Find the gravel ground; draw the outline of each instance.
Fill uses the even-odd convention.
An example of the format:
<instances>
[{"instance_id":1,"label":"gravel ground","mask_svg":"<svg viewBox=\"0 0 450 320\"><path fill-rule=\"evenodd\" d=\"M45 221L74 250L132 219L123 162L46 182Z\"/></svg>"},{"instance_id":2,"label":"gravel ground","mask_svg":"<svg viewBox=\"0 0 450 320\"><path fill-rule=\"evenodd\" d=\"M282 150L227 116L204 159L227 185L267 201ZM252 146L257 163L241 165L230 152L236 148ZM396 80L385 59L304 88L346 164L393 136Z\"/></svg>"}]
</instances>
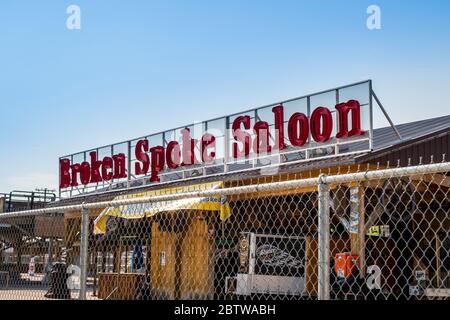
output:
<instances>
[{"instance_id":1,"label":"gravel ground","mask_svg":"<svg viewBox=\"0 0 450 320\"><path fill-rule=\"evenodd\" d=\"M6 279L1 279L0 286L0 300L55 300L46 298L45 295L49 289L49 285L43 285L42 281L44 277L42 274L38 274L31 277L27 274L21 274L20 280L14 280L10 279L8 287L5 280ZM88 287L87 294L87 299L92 300L97 300L97 297L93 296L93 289ZM79 291L77 290L72 290L71 295L72 299L78 299Z\"/></svg>"}]
</instances>

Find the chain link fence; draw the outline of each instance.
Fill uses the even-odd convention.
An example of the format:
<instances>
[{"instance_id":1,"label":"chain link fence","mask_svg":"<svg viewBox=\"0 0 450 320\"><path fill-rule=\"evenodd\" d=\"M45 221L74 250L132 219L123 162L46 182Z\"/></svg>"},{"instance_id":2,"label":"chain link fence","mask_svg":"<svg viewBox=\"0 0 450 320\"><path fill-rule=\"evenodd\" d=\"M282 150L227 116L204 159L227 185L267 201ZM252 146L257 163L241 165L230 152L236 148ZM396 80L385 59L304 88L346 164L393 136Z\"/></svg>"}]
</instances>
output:
<instances>
[{"instance_id":1,"label":"chain link fence","mask_svg":"<svg viewBox=\"0 0 450 320\"><path fill-rule=\"evenodd\" d=\"M449 161L435 164L394 168L364 168L325 172L293 179L285 175L266 177L263 184L243 180L230 183L208 183L119 196L110 201L87 203L20 212L0 214L0 299L132 299L143 300L174 299L224 299L235 300L258 299L320 300L335 299L450 299L450 246Z\"/></svg>"}]
</instances>

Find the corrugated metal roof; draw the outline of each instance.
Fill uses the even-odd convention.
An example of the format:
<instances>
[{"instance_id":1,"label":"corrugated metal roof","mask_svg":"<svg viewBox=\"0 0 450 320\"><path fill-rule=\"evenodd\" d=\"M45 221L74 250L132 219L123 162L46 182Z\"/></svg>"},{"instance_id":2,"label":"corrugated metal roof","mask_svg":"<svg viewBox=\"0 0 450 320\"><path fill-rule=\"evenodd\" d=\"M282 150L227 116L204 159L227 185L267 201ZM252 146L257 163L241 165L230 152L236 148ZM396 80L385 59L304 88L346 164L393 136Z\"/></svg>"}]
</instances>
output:
<instances>
[{"instance_id":1,"label":"corrugated metal roof","mask_svg":"<svg viewBox=\"0 0 450 320\"><path fill-rule=\"evenodd\" d=\"M423 120L397 125L396 127L403 139L400 140L391 126L374 129L373 136L373 153L390 148L396 145L408 143L410 141L435 133L450 129L450 115ZM349 150L362 150L364 143L355 143L349 146Z\"/></svg>"},{"instance_id":2,"label":"corrugated metal roof","mask_svg":"<svg viewBox=\"0 0 450 320\"><path fill-rule=\"evenodd\" d=\"M374 152L388 147L424 136L450 128L450 115L439 117L418 121L397 125L396 126L402 137L402 141L398 138L391 126L382 128L374 129Z\"/></svg>"}]
</instances>

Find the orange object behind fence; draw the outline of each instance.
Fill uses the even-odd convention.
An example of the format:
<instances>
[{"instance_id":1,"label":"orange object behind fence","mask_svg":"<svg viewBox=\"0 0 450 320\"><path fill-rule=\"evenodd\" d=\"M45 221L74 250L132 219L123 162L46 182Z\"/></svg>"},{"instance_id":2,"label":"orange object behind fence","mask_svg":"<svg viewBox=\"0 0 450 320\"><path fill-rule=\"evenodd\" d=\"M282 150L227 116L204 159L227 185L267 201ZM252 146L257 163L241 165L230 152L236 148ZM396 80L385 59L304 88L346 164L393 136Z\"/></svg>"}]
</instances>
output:
<instances>
[{"instance_id":1,"label":"orange object behind fence","mask_svg":"<svg viewBox=\"0 0 450 320\"><path fill-rule=\"evenodd\" d=\"M348 253L339 253L335 255L335 267L334 267L336 274L339 278L348 278L356 269L358 262L359 257L356 255L351 255L353 254L346 252Z\"/></svg>"}]
</instances>

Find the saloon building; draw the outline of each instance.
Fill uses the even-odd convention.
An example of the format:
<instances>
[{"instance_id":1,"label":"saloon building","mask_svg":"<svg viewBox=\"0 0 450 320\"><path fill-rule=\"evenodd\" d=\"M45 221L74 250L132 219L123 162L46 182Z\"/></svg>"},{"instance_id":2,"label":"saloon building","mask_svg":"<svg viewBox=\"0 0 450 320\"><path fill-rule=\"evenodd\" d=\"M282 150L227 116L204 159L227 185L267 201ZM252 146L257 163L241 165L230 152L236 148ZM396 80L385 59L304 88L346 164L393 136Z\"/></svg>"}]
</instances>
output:
<instances>
[{"instance_id":1,"label":"saloon building","mask_svg":"<svg viewBox=\"0 0 450 320\"><path fill-rule=\"evenodd\" d=\"M228 116L66 156L60 158L60 200L52 204L58 206L231 187L315 177L322 173L329 175L364 171L372 169L423 164L448 160L450 148L450 116L441 117L394 125L372 89L372 81L364 81ZM231 299L255 296L317 298L317 187L231 195L226 198L210 198L102 208L90 210L91 232L89 243L91 285L99 299ZM449 198L450 178L443 173L438 183L430 180L419 188L417 183L399 179L395 184L385 180L363 188L357 184L336 186L331 189L333 218L330 250L333 258L345 253L356 257L359 272L365 274L368 265L377 265L381 271L381 287L377 297L409 297L415 282L415 271L426 271L429 287L450 290L449 232L450 226ZM351 210L350 198L355 192L364 198L366 211L362 213L368 220L378 203L382 204L379 215L364 238L353 242L341 218L349 215ZM79 259L81 211L64 211L64 229L60 235L67 253L66 264L77 264ZM385 115L389 127L373 128L373 116L375 112ZM412 255L402 252L409 245L406 237L415 239ZM418 192L427 193L420 202L411 202ZM334 284L349 275L336 272ZM340 288L336 295L345 295L353 290ZM386 196L398 194L396 202ZM368 297L368 292L352 294Z\"/></svg>"}]
</instances>

